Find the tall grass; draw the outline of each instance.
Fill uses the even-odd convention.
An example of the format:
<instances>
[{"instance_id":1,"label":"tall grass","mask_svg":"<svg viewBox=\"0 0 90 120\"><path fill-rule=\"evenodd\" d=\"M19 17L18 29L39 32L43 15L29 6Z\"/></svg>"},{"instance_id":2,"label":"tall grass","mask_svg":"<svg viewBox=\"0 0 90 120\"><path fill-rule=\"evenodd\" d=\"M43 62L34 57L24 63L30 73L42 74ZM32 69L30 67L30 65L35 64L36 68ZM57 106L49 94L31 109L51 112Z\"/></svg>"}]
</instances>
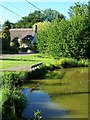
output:
<instances>
[{"instance_id":1,"label":"tall grass","mask_svg":"<svg viewBox=\"0 0 90 120\"><path fill-rule=\"evenodd\" d=\"M75 59L71 58L61 58L60 62L60 66L63 68L67 68L76 67L88 67L90 64L90 62L87 58L86 60L84 59L79 60L79 61Z\"/></svg>"}]
</instances>

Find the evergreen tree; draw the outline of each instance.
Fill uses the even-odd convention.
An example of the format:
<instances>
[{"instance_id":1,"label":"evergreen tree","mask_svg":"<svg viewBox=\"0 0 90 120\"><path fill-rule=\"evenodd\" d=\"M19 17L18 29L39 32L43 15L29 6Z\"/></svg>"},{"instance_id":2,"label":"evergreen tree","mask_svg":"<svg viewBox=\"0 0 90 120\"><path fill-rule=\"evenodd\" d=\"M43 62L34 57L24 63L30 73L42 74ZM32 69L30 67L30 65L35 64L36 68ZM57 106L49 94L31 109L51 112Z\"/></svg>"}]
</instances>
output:
<instances>
[{"instance_id":1,"label":"evergreen tree","mask_svg":"<svg viewBox=\"0 0 90 120\"><path fill-rule=\"evenodd\" d=\"M10 47L10 34L9 29L11 28L10 23L11 22L8 21L4 22L4 24L2 30L2 50L8 50Z\"/></svg>"}]
</instances>

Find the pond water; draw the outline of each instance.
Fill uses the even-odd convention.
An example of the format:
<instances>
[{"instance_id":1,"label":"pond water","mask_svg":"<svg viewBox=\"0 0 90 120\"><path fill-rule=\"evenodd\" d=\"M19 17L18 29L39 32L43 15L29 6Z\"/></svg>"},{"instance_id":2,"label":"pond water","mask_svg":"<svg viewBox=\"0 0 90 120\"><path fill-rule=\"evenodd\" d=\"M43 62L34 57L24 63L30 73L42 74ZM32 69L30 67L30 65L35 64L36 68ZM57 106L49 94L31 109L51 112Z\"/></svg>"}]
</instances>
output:
<instances>
[{"instance_id":1,"label":"pond water","mask_svg":"<svg viewBox=\"0 0 90 120\"><path fill-rule=\"evenodd\" d=\"M89 81L88 76L88 68L67 68L69 69L65 69L55 70L55 75L60 76L60 79L59 77L55 77L51 79L47 77L46 79L36 80L30 80L28 84L24 84L24 86L22 90L23 94L27 95L28 103L26 107L23 112L24 117L27 118L29 117L32 118L34 117L34 111L38 110L37 109L41 111L41 114L43 118L88 118L88 93L89 95L88 86ZM62 78L61 75L63 76Z\"/></svg>"}]
</instances>

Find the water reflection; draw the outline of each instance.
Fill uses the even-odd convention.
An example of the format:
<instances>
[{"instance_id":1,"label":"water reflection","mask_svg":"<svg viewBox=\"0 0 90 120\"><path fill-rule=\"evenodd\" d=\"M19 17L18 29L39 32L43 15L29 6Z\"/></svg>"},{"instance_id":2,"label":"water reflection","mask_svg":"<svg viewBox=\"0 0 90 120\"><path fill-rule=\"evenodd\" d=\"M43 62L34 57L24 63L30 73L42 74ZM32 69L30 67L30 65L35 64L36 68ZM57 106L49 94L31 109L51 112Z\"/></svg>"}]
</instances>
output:
<instances>
[{"instance_id":1,"label":"water reflection","mask_svg":"<svg viewBox=\"0 0 90 120\"><path fill-rule=\"evenodd\" d=\"M63 78L59 79L53 79L35 80L31 80L29 84L25 84L25 87L29 87L27 89L23 89L23 93L27 95L29 102L27 103L29 103L23 113L25 117L29 117L28 116L32 118L33 116L33 111L37 110L37 109L41 110L41 114L43 117L44 118L88 118L88 68L68 68L70 69L65 69L57 70L56 72L61 75L61 73L65 72L66 73ZM31 87L31 92L30 90Z\"/></svg>"},{"instance_id":2,"label":"water reflection","mask_svg":"<svg viewBox=\"0 0 90 120\"><path fill-rule=\"evenodd\" d=\"M59 105L50 101L50 96L42 91L36 90L35 90L31 92L30 93L30 89L26 88L27 89L23 89L23 93L27 96L28 100L28 104L26 108L23 112L24 117L27 118L29 117L32 118L34 117L33 112L34 110L35 112L38 108L41 112L42 117L43 115L43 118L58 118L59 116L59 118L67 114L67 111L64 109L60 109L60 107L58 106Z\"/></svg>"}]
</instances>

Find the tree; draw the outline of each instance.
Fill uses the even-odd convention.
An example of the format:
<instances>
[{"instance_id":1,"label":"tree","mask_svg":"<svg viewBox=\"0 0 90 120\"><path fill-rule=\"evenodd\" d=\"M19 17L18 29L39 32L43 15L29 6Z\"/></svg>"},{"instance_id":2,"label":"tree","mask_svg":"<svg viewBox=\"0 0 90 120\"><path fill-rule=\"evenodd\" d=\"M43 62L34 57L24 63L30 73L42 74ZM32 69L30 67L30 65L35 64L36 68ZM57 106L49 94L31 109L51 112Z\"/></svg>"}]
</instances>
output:
<instances>
[{"instance_id":1,"label":"tree","mask_svg":"<svg viewBox=\"0 0 90 120\"><path fill-rule=\"evenodd\" d=\"M7 29L5 28L10 29L11 29L11 22L10 24L9 20L8 20L4 22L2 29Z\"/></svg>"},{"instance_id":2,"label":"tree","mask_svg":"<svg viewBox=\"0 0 90 120\"><path fill-rule=\"evenodd\" d=\"M51 22L55 19L56 19L57 15L59 19L59 21L64 18L64 15L59 13L60 12L54 11L56 10L47 9L42 12L37 10L32 13L28 14L28 16L23 17L23 18L12 26L15 28L31 28L35 23L40 22L46 21Z\"/></svg>"},{"instance_id":3,"label":"tree","mask_svg":"<svg viewBox=\"0 0 90 120\"><path fill-rule=\"evenodd\" d=\"M53 10L49 8L49 9L44 10L43 13L44 19L45 19L50 22L52 22L55 18L56 20L57 15L60 20L64 18L64 15L59 13L58 11L54 10Z\"/></svg>"},{"instance_id":4,"label":"tree","mask_svg":"<svg viewBox=\"0 0 90 120\"><path fill-rule=\"evenodd\" d=\"M82 14L87 15L88 9L88 5L86 4L81 4L78 2L76 3L75 4L75 5L70 7L69 12L68 12L70 17L80 15L84 15Z\"/></svg>"},{"instance_id":5,"label":"tree","mask_svg":"<svg viewBox=\"0 0 90 120\"><path fill-rule=\"evenodd\" d=\"M29 15L22 18L21 20L14 24L14 27L17 28L31 28L35 23L44 21L44 19L42 13L39 11L34 11L34 12L29 14Z\"/></svg>"},{"instance_id":6,"label":"tree","mask_svg":"<svg viewBox=\"0 0 90 120\"><path fill-rule=\"evenodd\" d=\"M39 22L34 24L33 27L34 29L35 25L39 26L37 28L37 32L39 32L51 26L51 23L46 21L42 21L44 22Z\"/></svg>"},{"instance_id":7,"label":"tree","mask_svg":"<svg viewBox=\"0 0 90 120\"><path fill-rule=\"evenodd\" d=\"M90 18L90 0L89 0L88 5L88 15Z\"/></svg>"},{"instance_id":8,"label":"tree","mask_svg":"<svg viewBox=\"0 0 90 120\"><path fill-rule=\"evenodd\" d=\"M55 22L54 21L50 27L46 28L42 31L38 33L37 40L37 47L40 52L46 54L53 56L54 58L69 57L77 59L86 58L90 58L90 27L90 21L88 17L87 17L83 14L84 15L79 15L71 17L71 19L69 20L62 19L60 22L57 20Z\"/></svg>"},{"instance_id":9,"label":"tree","mask_svg":"<svg viewBox=\"0 0 90 120\"><path fill-rule=\"evenodd\" d=\"M11 28L10 23L11 22L8 21L4 22L4 24L2 30L2 50L8 50L10 47L10 34L9 29Z\"/></svg>"}]
</instances>

